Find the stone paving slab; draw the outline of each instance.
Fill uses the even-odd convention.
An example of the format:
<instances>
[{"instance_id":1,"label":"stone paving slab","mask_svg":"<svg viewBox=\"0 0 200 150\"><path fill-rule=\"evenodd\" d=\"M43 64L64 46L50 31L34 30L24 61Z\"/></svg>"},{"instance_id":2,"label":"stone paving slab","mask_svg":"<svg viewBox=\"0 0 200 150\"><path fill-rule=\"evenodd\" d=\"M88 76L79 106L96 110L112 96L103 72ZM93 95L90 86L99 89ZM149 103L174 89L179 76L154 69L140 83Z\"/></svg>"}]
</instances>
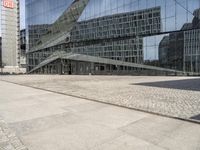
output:
<instances>
[{"instance_id":1,"label":"stone paving slab","mask_svg":"<svg viewBox=\"0 0 200 150\"><path fill-rule=\"evenodd\" d=\"M0 118L0 150L28 150L23 144L13 131L9 128L7 123Z\"/></svg>"},{"instance_id":2,"label":"stone paving slab","mask_svg":"<svg viewBox=\"0 0 200 150\"><path fill-rule=\"evenodd\" d=\"M73 97L28 87L0 81L0 114L7 123L3 122L3 132L1 132L4 142L0 143L0 150L16 150L12 147L23 148L20 145L20 140L16 140L15 136L10 130L14 131L24 144L29 150L178 150L200 150L200 125L193 123L159 116L134 110L101 103ZM39 110L39 113L33 112ZM8 137L12 137L10 141ZM17 144L12 144L16 141ZM5 149L5 142L7 146Z\"/></svg>"}]
</instances>

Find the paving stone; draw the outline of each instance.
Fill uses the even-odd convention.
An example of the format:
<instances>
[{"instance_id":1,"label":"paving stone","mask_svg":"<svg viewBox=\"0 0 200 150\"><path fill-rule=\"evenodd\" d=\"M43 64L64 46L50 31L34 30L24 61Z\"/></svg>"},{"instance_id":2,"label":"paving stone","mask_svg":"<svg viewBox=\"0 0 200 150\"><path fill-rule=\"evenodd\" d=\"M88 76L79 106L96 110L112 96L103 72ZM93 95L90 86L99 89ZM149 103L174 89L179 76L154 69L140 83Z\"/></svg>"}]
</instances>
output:
<instances>
[{"instance_id":1,"label":"paving stone","mask_svg":"<svg viewBox=\"0 0 200 150\"><path fill-rule=\"evenodd\" d=\"M5 121L2 120L0 116L1 121L0 119L0 150L28 150L22 143L16 135L12 130L8 128L8 126Z\"/></svg>"},{"instance_id":2,"label":"paving stone","mask_svg":"<svg viewBox=\"0 0 200 150\"><path fill-rule=\"evenodd\" d=\"M154 149L161 150L200 150L200 128L199 124L191 123L184 121L160 116L124 108L99 103L80 98L63 95L56 92L62 92L77 96L86 97L101 101L130 107L148 111L155 111L160 114L181 115L186 118L194 114L198 113L199 109L196 105L199 101L198 96L200 91L194 90L185 90L137 85L137 83L147 82L147 77L117 77L93 76L91 77L83 76L12 76L12 78L19 81L19 78L24 79L19 82L30 85L51 90L55 92L44 91L25 86L21 86L11 83L0 81L0 93L1 97L0 102L0 113L5 121L0 122L0 131L6 138L0 145L0 150L26 150L23 143L31 150L96 150L116 150L143 149L150 150ZM155 82L167 80L183 80L183 78L150 77L151 82ZM18 139L11 131L15 131L20 138ZM191 102L195 97L195 103Z\"/></svg>"},{"instance_id":3,"label":"paving stone","mask_svg":"<svg viewBox=\"0 0 200 150\"><path fill-rule=\"evenodd\" d=\"M46 75L34 75L30 76L27 75L23 76L9 76L1 77L2 80L6 80L10 82L18 83L24 85L30 86L62 93L92 99L99 101L118 105L160 114L175 117L186 119L193 119L200 114L200 78L196 77L147 77L141 76L137 77L133 76L62 76L54 75L56 76ZM196 121L200 121L197 118Z\"/></svg>"}]
</instances>

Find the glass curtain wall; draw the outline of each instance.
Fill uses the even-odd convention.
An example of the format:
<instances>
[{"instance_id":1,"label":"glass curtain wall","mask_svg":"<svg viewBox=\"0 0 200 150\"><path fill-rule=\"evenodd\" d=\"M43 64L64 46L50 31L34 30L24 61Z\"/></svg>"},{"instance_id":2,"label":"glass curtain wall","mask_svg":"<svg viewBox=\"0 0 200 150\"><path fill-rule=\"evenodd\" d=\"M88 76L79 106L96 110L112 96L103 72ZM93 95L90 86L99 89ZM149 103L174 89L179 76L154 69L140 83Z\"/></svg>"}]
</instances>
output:
<instances>
[{"instance_id":1,"label":"glass curtain wall","mask_svg":"<svg viewBox=\"0 0 200 150\"><path fill-rule=\"evenodd\" d=\"M102 16L112 15L118 13L122 13L135 11L142 10L155 7L160 7L161 11L161 31L155 35L146 36L140 35L140 32L138 32L138 36L143 36L143 55L144 63L148 65L154 65L166 68L176 69L178 70L190 72L200 72L200 42L199 38L200 36L198 28L200 28L200 0L100 0L92 0L83 13L80 19L80 21L88 20ZM131 19L128 23L132 23ZM153 28L153 26L150 27Z\"/></svg>"},{"instance_id":2,"label":"glass curtain wall","mask_svg":"<svg viewBox=\"0 0 200 150\"><path fill-rule=\"evenodd\" d=\"M127 20L122 20L123 24L127 24L127 29L132 29L133 22L137 25L133 28L139 31L143 31L143 25L151 31L150 33L137 32L129 35L132 40L140 39L142 43L139 48L143 56L141 57L142 61L138 61L137 63L141 63L147 65L173 69L183 71L185 72L200 73L200 30L200 0L90 0L90 1L79 19L79 23L90 21L95 19L118 14L122 14L126 16L126 14L131 13L136 14L134 18L130 18ZM26 22L28 43L30 47L36 44L39 37L46 33L49 27L62 13L68 7L72 0L61 0L57 1L53 0L26 0ZM159 20L154 14L144 10L159 8ZM93 26L85 26L85 30L89 32L89 30L93 29L94 33L100 32L99 30L95 30ZM119 43L117 37L110 36L104 38L113 38L113 43L108 43L115 47L114 42ZM93 47L93 49L100 49L99 44L101 45L101 40L96 48L93 44L86 47ZM126 48L119 50L123 51L127 51L127 47L131 52L133 46L126 46ZM127 34L122 33L120 38L128 39ZM138 13L143 9L143 15ZM108 19L107 24L108 24L113 21ZM126 27L122 25L122 28L126 29ZM30 40L29 37L33 37ZM105 40L103 45L105 46ZM84 40L84 38L80 40Z\"/></svg>"},{"instance_id":3,"label":"glass curtain wall","mask_svg":"<svg viewBox=\"0 0 200 150\"><path fill-rule=\"evenodd\" d=\"M26 37L28 42L27 45L27 50L28 50L33 47L36 46L37 42L42 36L42 35L46 34L50 25L56 21L67 8L72 2L72 0L61 0L57 1L53 0L27 0L25 1L26 15Z\"/></svg>"}]
</instances>

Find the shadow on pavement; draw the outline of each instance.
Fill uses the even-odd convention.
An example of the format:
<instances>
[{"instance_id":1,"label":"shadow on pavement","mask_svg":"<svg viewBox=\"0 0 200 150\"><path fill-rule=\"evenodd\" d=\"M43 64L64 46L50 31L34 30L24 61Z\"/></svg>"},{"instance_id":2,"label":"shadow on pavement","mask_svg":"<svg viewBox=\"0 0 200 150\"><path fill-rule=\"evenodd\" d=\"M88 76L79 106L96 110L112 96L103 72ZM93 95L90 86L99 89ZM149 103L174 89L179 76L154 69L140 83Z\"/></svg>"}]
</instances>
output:
<instances>
[{"instance_id":1,"label":"shadow on pavement","mask_svg":"<svg viewBox=\"0 0 200 150\"><path fill-rule=\"evenodd\" d=\"M200 78L196 78L198 79L190 79L180 80L168 81L152 82L144 83L130 84L133 85L137 85L148 86L152 87L167 88L173 89L186 90L196 91L200 91Z\"/></svg>"},{"instance_id":2,"label":"shadow on pavement","mask_svg":"<svg viewBox=\"0 0 200 150\"><path fill-rule=\"evenodd\" d=\"M200 121L200 114L195 116L194 116L189 119L192 119Z\"/></svg>"}]
</instances>

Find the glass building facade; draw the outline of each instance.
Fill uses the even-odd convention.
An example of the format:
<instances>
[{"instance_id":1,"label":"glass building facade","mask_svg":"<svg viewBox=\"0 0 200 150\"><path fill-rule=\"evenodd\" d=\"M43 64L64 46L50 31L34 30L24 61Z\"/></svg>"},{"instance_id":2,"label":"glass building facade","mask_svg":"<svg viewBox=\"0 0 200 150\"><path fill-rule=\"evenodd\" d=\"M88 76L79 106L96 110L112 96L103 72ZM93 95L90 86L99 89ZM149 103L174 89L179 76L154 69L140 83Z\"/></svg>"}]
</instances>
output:
<instances>
[{"instance_id":1,"label":"glass building facade","mask_svg":"<svg viewBox=\"0 0 200 150\"><path fill-rule=\"evenodd\" d=\"M19 48L20 50L19 43L19 1L17 0L1 0L0 11L0 27L1 47L1 62L2 62L1 66L4 66L2 67L7 68L8 72L14 72L17 70L15 69L19 67Z\"/></svg>"},{"instance_id":2,"label":"glass building facade","mask_svg":"<svg viewBox=\"0 0 200 150\"><path fill-rule=\"evenodd\" d=\"M84 45L80 42L80 44L75 44L71 50L75 53L79 53L106 58L123 61L136 63L143 64L143 38L139 37L129 38L128 37L139 35L146 35L160 33L161 31L161 13L160 7L153 7L153 8L136 11L131 12L127 13L123 13L112 15L101 17L94 19L79 22L73 29L71 32L71 42L76 42L82 41L85 39L92 41L102 39L100 40L113 38L113 40L109 40L105 41L97 42L97 44L93 44L94 42L86 46L81 46ZM115 40L120 37L125 37L119 40Z\"/></svg>"},{"instance_id":3,"label":"glass building facade","mask_svg":"<svg viewBox=\"0 0 200 150\"><path fill-rule=\"evenodd\" d=\"M20 67L22 68L26 68L26 30L24 29L22 30L20 30Z\"/></svg>"},{"instance_id":4,"label":"glass building facade","mask_svg":"<svg viewBox=\"0 0 200 150\"><path fill-rule=\"evenodd\" d=\"M154 66L166 69L171 69L184 72L190 74L198 74L200 71L199 43L200 43L199 33L200 25L200 0L97 0L83 1L85 9L75 14L74 24L71 23L69 31L66 26L70 26L64 21L58 19L63 16L70 4L75 3L80 0L61 0L57 1L51 0L26 0L26 14L27 44L28 52L27 56L28 70L30 71L42 63L56 51L63 51L92 56L99 58L103 58L132 63L141 64L145 66ZM52 32L52 29L55 28L55 24L59 31ZM142 67L135 70L144 70L146 67ZM49 34L53 35L56 38L52 38ZM48 43L45 41L51 41Z\"/></svg>"}]
</instances>

